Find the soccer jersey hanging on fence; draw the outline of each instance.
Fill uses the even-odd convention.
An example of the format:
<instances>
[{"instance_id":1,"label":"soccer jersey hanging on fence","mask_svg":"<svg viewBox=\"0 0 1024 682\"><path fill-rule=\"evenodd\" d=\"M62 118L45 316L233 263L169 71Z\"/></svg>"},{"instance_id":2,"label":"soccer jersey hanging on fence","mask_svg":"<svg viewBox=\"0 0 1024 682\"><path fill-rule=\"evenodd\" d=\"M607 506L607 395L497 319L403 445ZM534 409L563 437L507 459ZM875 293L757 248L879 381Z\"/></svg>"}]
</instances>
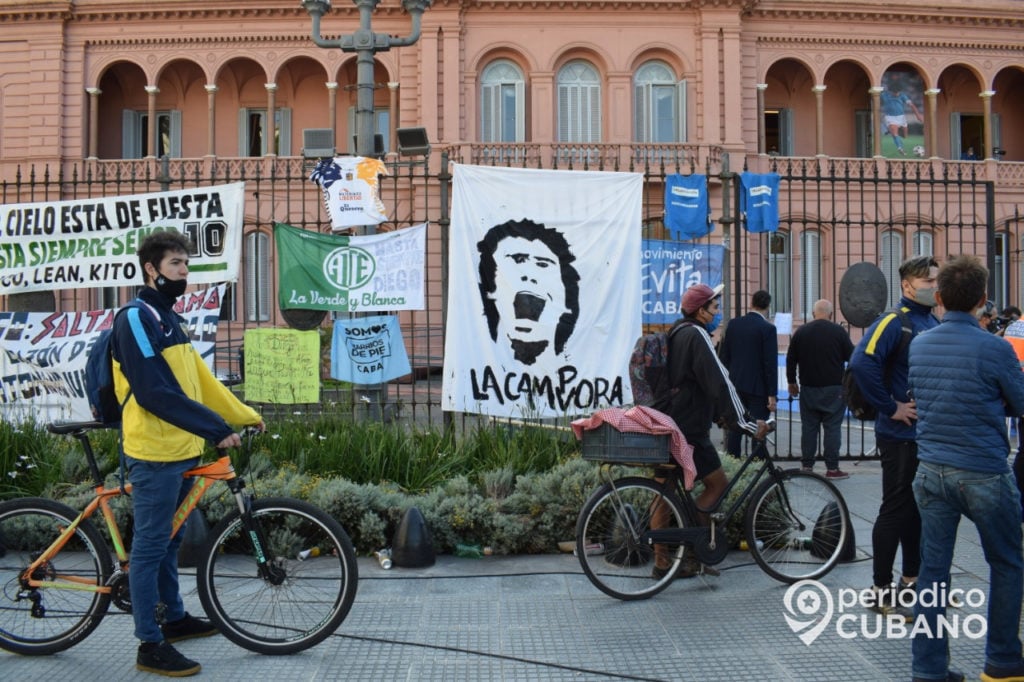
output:
<instances>
[{"instance_id":1,"label":"soccer jersey hanging on fence","mask_svg":"<svg viewBox=\"0 0 1024 682\"><path fill-rule=\"evenodd\" d=\"M363 157L339 157L332 159L321 159L310 176L310 180L321 186L325 207L330 218L332 230L341 230L364 225L375 225L387 220L386 208L378 196L378 176L388 174L386 165L378 159Z\"/></svg>"}]
</instances>

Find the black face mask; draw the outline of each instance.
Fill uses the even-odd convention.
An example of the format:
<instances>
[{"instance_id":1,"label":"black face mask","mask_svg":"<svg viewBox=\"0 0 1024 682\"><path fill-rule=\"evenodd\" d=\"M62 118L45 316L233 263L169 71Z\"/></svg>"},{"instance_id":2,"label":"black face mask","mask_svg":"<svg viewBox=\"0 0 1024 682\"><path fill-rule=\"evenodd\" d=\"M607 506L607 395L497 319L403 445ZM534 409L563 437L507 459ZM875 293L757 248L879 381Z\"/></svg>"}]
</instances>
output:
<instances>
[{"instance_id":1,"label":"black face mask","mask_svg":"<svg viewBox=\"0 0 1024 682\"><path fill-rule=\"evenodd\" d=\"M156 289L163 294L173 299L177 298L184 294L188 284L187 279L173 280L169 280L161 274L156 278L155 283Z\"/></svg>"}]
</instances>

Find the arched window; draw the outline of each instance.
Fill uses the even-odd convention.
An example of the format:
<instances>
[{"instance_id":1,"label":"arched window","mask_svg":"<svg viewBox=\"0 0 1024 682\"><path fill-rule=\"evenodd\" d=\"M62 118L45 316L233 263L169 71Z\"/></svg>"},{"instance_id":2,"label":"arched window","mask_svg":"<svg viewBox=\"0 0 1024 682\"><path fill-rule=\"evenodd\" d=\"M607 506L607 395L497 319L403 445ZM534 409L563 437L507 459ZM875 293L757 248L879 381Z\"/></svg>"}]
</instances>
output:
<instances>
[{"instance_id":1,"label":"arched window","mask_svg":"<svg viewBox=\"0 0 1024 682\"><path fill-rule=\"evenodd\" d=\"M881 233L881 243L880 266L888 287L888 308L892 308L897 305L901 296L901 282L899 274L899 268L903 260L903 234L890 230Z\"/></svg>"},{"instance_id":2,"label":"arched window","mask_svg":"<svg viewBox=\"0 0 1024 682\"><path fill-rule=\"evenodd\" d=\"M801 301L801 310L804 321L808 321L812 319L813 304L821 297L821 234L813 229L801 233L801 250L802 254L800 279Z\"/></svg>"},{"instance_id":3,"label":"arched window","mask_svg":"<svg viewBox=\"0 0 1024 682\"><path fill-rule=\"evenodd\" d=\"M677 82L672 71L667 64L660 61L650 61L643 64L637 71L634 77L634 137L636 142L645 143L673 143L686 141L686 80Z\"/></svg>"},{"instance_id":4,"label":"arched window","mask_svg":"<svg viewBox=\"0 0 1024 682\"><path fill-rule=\"evenodd\" d=\"M525 142L525 80L519 67L509 60L502 59L490 63L483 71L481 77L481 96L480 109L481 113L480 142Z\"/></svg>"},{"instance_id":5,"label":"arched window","mask_svg":"<svg viewBox=\"0 0 1024 682\"><path fill-rule=\"evenodd\" d=\"M252 322L269 321L270 315L272 274L270 269L269 246L269 239L266 233L255 231L246 235L245 250L245 286L246 320Z\"/></svg>"},{"instance_id":6,"label":"arched window","mask_svg":"<svg viewBox=\"0 0 1024 682\"><path fill-rule=\"evenodd\" d=\"M596 143L601 141L601 86L598 71L590 64L580 59L568 63L560 69L557 79L558 97L557 107L558 115L558 142Z\"/></svg>"}]
</instances>

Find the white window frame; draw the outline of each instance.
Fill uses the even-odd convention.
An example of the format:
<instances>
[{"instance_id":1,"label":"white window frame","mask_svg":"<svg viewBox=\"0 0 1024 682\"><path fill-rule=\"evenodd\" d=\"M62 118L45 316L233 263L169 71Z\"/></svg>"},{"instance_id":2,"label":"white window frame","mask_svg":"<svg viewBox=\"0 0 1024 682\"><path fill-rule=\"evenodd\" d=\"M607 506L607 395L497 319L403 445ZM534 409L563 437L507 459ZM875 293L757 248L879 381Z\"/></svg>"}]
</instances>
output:
<instances>
[{"instance_id":1,"label":"white window frame","mask_svg":"<svg viewBox=\"0 0 1024 682\"><path fill-rule=\"evenodd\" d=\"M266 232L259 231L252 231L245 236L245 293L246 321L251 322L264 322L269 321L272 301L271 293L272 287L272 275L270 263L270 239Z\"/></svg>"},{"instance_id":2,"label":"white window frame","mask_svg":"<svg viewBox=\"0 0 1024 682\"><path fill-rule=\"evenodd\" d=\"M600 73L592 64L583 60L573 60L566 64L559 70L557 78L557 101L558 141L565 143L600 143L602 138L602 99Z\"/></svg>"},{"instance_id":3,"label":"white window frame","mask_svg":"<svg viewBox=\"0 0 1024 682\"><path fill-rule=\"evenodd\" d=\"M881 233L879 246L880 248L879 263L887 284L888 292L888 308L893 308L897 305L902 294L901 283L899 272L899 268L903 261L904 245L904 235L896 230L886 230Z\"/></svg>"},{"instance_id":4,"label":"white window frame","mask_svg":"<svg viewBox=\"0 0 1024 682\"><path fill-rule=\"evenodd\" d=\"M813 304L821 298L821 247L822 235L819 230L806 230L801 233L801 265L800 270L801 310L802 320L807 321L812 320Z\"/></svg>"},{"instance_id":5,"label":"white window frame","mask_svg":"<svg viewBox=\"0 0 1024 682\"><path fill-rule=\"evenodd\" d=\"M677 82L671 68L663 62L655 60L644 63L637 71L634 77L634 140L639 143L672 143L685 142L687 137L686 116L686 103L687 83L685 79ZM660 135L661 126L658 125L657 117L662 108L657 105L663 98L668 98L671 108L669 128L671 135Z\"/></svg>"},{"instance_id":6,"label":"white window frame","mask_svg":"<svg viewBox=\"0 0 1024 682\"><path fill-rule=\"evenodd\" d=\"M146 152L148 131L147 123L149 115L147 111L124 109L122 113L122 159L136 159L143 158ZM178 110L160 110L155 112L159 127L167 127L167 140L158 134L157 139L157 147L153 154L158 158L165 154L171 158L181 158L182 128L182 112Z\"/></svg>"},{"instance_id":7,"label":"white window frame","mask_svg":"<svg viewBox=\"0 0 1024 682\"><path fill-rule=\"evenodd\" d=\"M507 59L499 59L487 65L481 75L480 114L480 141L492 143L518 143L525 142L525 79L519 66ZM512 106L507 102L512 95Z\"/></svg>"},{"instance_id":8,"label":"white window frame","mask_svg":"<svg viewBox=\"0 0 1024 682\"><path fill-rule=\"evenodd\" d=\"M250 151L254 144L258 142L260 156L268 155L267 135L261 133L267 129L266 122L267 108L252 108L244 107L239 109L238 131L239 135L239 157L251 157ZM291 139L292 135L291 124L292 112L290 107L275 108L276 134L276 149L273 153L279 156L291 156ZM260 133L258 140L254 139L257 132L252 124L254 116L259 122Z\"/></svg>"},{"instance_id":9,"label":"white window frame","mask_svg":"<svg viewBox=\"0 0 1024 682\"><path fill-rule=\"evenodd\" d=\"M780 230L768 236L769 242L768 272L769 292L772 297L773 312L792 312L792 267L791 234ZM777 244L773 244L773 240L779 240Z\"/></svg>"}]
</instances>

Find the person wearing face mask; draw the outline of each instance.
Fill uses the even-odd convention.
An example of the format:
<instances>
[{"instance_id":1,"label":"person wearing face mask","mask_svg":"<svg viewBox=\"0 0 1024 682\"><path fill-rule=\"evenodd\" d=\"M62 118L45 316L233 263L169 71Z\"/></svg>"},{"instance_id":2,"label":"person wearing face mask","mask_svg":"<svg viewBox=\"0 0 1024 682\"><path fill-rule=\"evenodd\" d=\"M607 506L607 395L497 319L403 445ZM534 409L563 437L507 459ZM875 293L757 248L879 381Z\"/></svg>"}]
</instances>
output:
<instances>
[{"instance_id":1,"label":"person wearing face mask","mask_svg":"<svg viewBox=\"0 0 1024 682\"><path fill-rule=\"evenodd\" d=\"M905 261L899 268L902 295L896 309L883 314L869 326L850 358L850 369L865 398L874 405L878 413L875 423L875 436L882 467L882 496L879 511L872 530L874 600L870 609L885 616L895 615L909 622L914 617L910 609L900 603L899 592L914 588L920 564L920 515L914 499L912 484L917 470L916 405L908 392L909 344L903 341L904 325L909 325L911 339L939 324L932 311L936 304L936 283L938 264L932 256L918 256ZM893 568L898 548L902 555L902 575L898 585L893 585Z\"/></svg>"},{"instance_id":2,"label":"person wearing face mask","mask_svg":"<svg viewBox=\"0 0 1024 682\"><path fill-rule=\"evenodd\" d=\"M195 675L202 667L176 650L170 642L217 634L216 627L185 612L178 583L177 552L185 533L181 530L171 539L172 517L194 482L182 474L197 465L206 442L219 448L237 447L242 441L231 425L265 427L259 414L236 398L214 375L193 347L184 320L171 308L187 288L190 241L177 232L157 232L144 239L137 252L145 284L138 296L143 305L130 307L114 319L112 352L115 389L122 408L122 445L128 477L132 484L133 524L130 589L136 637L140 640L136 661L137 669L173 677ZM157 620L158 604L163 604L163 624Z\"/></svg>"},{"instance_id":3,"label":"person wearing face mask","mask_svg":"<svg viewBox=\"0 0 1024 682\"><path fill-rule=\"evenodd\" d=\"M716 353L710 335L721 323L720 300L722 285L712 288L702 283L687 288L682 298L681 307L685 317L675 325L669 335L668 370L670 385L679 389L663 411L672 417L688 442L694 448L693 457L698 479L704 484L704 490L696 499L697 505L705 510L717 501L727 486L728 481L710 434L712 423L719 420L726 428L738 427L761 441L769 430L764 420L754 420L748 415L738 394ZM677 577L691 577L698 574L717 575L716 569L698 564L691 551Z\"/></svg>"},{"instance_id":4,"label":"person wearing face mask","mask_svg":"<svg viewBox=\"0 0 1024 682\"><path fill-rule=\"evenodd\" d=\"M1024 415L1024 378L1014 349L979 326L990 273L974 256L957 256L944 264L938 274L938 298L945 311L940 326L916 338L909 347L910 379L917 410L918 471L912 486L922 519L921 566L918 582L920 594L935 593L948 586L960 517L969 518L977 529L990 571L988 593L985 598L987 630L984 670L980 677L985 682L1024 680L1020 625L1024 569L1019 492L1007 461L1009 446L1005 417ZM939 632L939 617L945 616L948 599L920 600L916 603L916 616L929 627L915 630L912 645L912 680L964 680L963 673L949 669L949 639L925 634Z\"/></svg>"}]
</instances>

